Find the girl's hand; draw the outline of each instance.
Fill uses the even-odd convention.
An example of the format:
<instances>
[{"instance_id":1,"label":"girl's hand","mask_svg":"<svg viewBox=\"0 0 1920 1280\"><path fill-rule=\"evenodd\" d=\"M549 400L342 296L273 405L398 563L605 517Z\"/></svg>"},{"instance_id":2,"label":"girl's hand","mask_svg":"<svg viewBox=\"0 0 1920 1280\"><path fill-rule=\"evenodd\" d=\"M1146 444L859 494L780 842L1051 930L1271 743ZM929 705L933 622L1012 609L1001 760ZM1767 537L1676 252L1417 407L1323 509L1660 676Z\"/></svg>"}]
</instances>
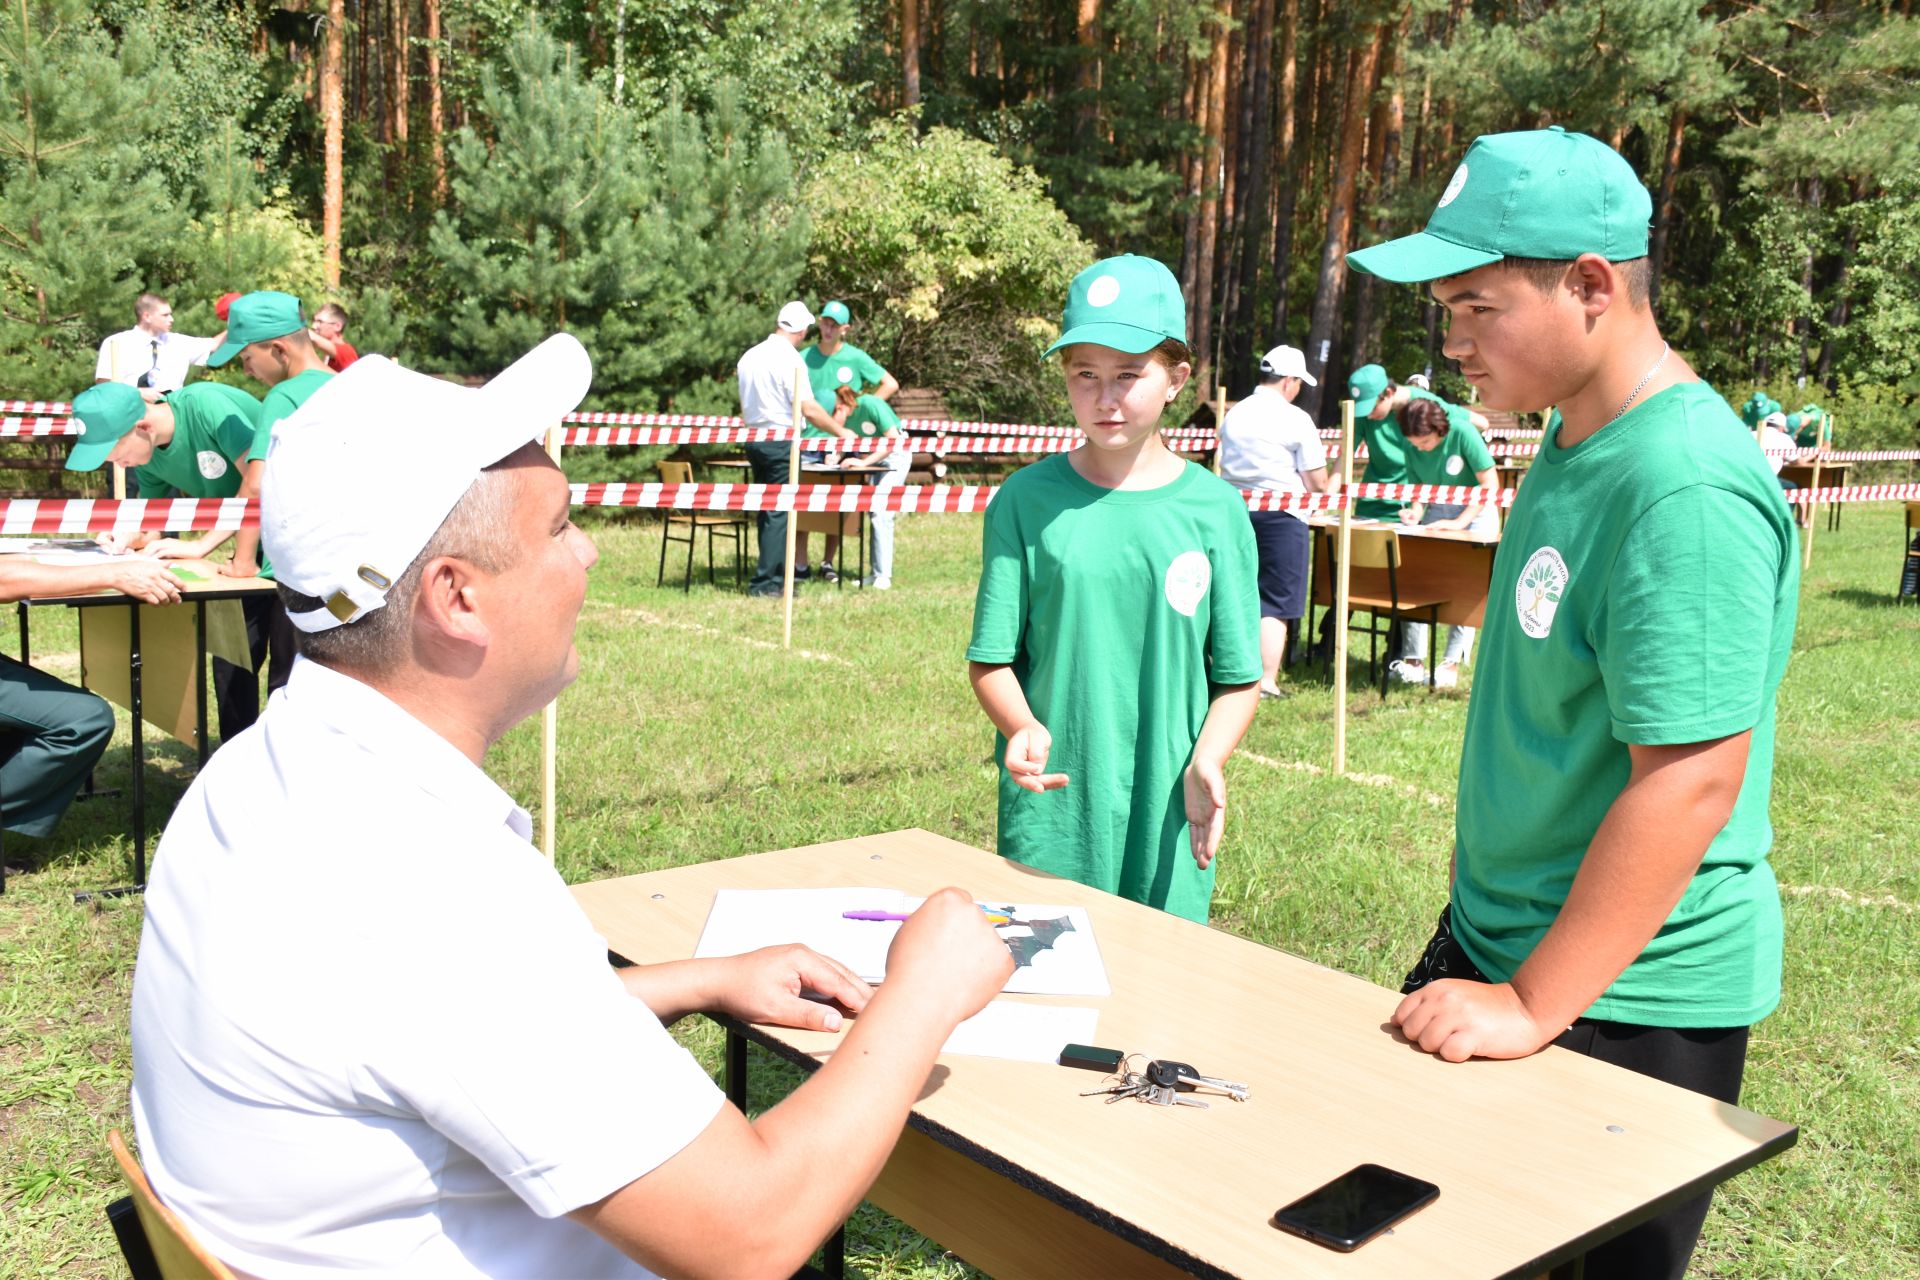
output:
<instances>
[{"instance_id":1,"label":"girl's hand","mask_svg":"<svg viewBox=\"0 0 1920 1280\"><path fill-rule=\"evenodd\" d=\"M1216 762L1196 758L1183 773L1183 788L1192 854L1200 870L1207 869L1215 856L1223 833L1226 796L1226 788L1223 771Z\"/></svg>"},{"instance_id":2,"label":"girl's hand","mask_svg":"<svg viewBox=\"0 0 1920 1280\"><path fill-rule=\"evenodd\" d=\"M1050 733L1035 720L1008 737L1005 760L1007 770L1015 785L1035 793L1067 787L1069 781L1068 774L1043 772L1051 746Z\"/></svg>"}]
</instances>

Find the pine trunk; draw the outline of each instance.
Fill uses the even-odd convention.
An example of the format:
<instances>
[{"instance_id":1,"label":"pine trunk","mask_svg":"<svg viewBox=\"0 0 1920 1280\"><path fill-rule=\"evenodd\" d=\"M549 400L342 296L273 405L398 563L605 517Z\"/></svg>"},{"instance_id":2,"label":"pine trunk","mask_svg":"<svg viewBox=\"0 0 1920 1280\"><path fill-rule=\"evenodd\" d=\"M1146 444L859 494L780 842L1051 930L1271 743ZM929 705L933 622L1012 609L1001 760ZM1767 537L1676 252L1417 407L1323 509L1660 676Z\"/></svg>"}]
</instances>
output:
<instances>
[{"instance_id":1,"label":"pine trunk","mask_svg":"<svg viewBox=\"0 0 1920 1280\"><path fill-rule=\"evenodd\" d=\"M901 0L901 37L903 84L903 101L906 106L914 106L920 102L920 17L918 0Z\"/></svg>"},{"instance_id":2,"label":"pine trunk","mask_svg":"<svg viewBox=\"0 0 1920 1280\"><path fill-rule=\"evenodd\" d=\"M323 265L325 284L330 291L337 291L340 285L341 213L343 194L343 95L342 72L345 55L345 0L329 0L321 80L321 107L325 130L323 210Z\"/></svg>"},{"instance_id":3,"label":"pine trunk","mask_svg":"<svg viewBox=\"0 0 1920 1280\"><path fill-rule=\"evenodd\" d=\"M1368 120L1367 99L1373 85L1381 51L1389 29L1381 23L1362 46L1350 53L1344 107L1340 117L1341 141L1328 191L1328 213L1306 355L1310 366L1318 365L1318 385L1304 387L1299 401L1308 414L1318 417L1323 391L1345 354L1332 350L1344 299L1347 274L1345 257L1352 229L1357 176L1363 161L1364 137Z\"/></svg>"},{"instance_id":4,"label":"pine trunk","mask_svg":"<svg viewBox=\"0 0 1920 1280\"><path fill-rule=\"evenodd\" d=\"M1240 263L1236 282L1234 319L1227 348L1228 385L1240 396L1250 392L1253 386L1258 300L1259 268L1265 252L1264 235L1269 218L1267 186L1272 108L1272 49L1276 0L1253 0L1250 16L1253 27L1247 62L1251 75L1251 104L1244 118L1248 163L1242 198Z\"/></svg>"},{"instance_id":5,"label":"pine trunk","mask_svg":"<svg viewBox=\"0 0 1920 1280\"><path fill-rule=\"evenodd\" d=\"M1076 71L1076 89L1075 136L1083 155L1095 144L1098 134L1099 49L1097 31L1100 4L1099 0L1078 0L1076 18L1076 43L1079 62Z\"/></svg>"},{"instance_id":6,"label":"pine trunk","mask_svg":"<svg viewBox=\"0 0 1920 1280\"><path fill-rule=\"evenodd\" d=\"M1659 193L1650 240L1650 304L1657 303L1674 213L1674 196L1682 154L1687 113L1684 108L1676 106L1671 112Z\"/></svg>"},{"instance_id":7,"label":"pine trunk","mask_svg":"<svg viewBox=\"0 0 1920 1280\"><path fill-rule=\"evenodd\" d=\"M1369 223L1373 240L1384 239L1387 225L1384 210L1396 184L1404 125L1404 96L1396 82L1388 91L1387 86L1398 74L1399 50L1405 46L1410 18L1404 18L1382 53L1376 84L1377 99L1369 130L1369 172L1371 181L1366 200L1377 216ZM1387 298L1383 283L1373 276L1364 276L1358 284L1354 322L1354 354L1372 360L1379 359Z\"/></svg>"},{"instance_id":8,"label":"pine trunk","mask_svg":"<svg viewBox=\"0 0 1920 1280\"><path fill-rule=\"evenodd\" d=\"M1278 196L1275 220L1274 283L1274 309L1269 344L1284 343L1288 308L1288 282L1298 184L1294 170L1298 80L1298 46L1299 0L1282 0L1278 19L1281 44L1278 67L1278 117L1275 145Z\"/></svg>"},{"instance_id":9,"label":"pine trunk","mask_svg":"<svg viewBox=\"0 0 1920 1280\"><path fill-rule=\"evenodd\" d=\"M1217 23L1209 67L1199 236L1196 248L1195 326L1189 334L1196 360L1195 381L1203 392L1210 390L1214 264L1219 212L1218 187L1222 164L1221 126L1225 115L1230 0L1219 0Z\"/></svg>"},{"instance_id":10,"label":"pine trunk","mask_svg":"<svg viewBox=\"0 0 1920 1280\"><path fill-rule=\"evenodd\" d=\"M444 202L447 189L444 143L445 122L441 70L440 42L441 38L441 13L440 0L423 0L426 38L426 66L428 94L428 121L430 160L433 178L433 191L436 202Z\"/></svg>"}]
</instances>

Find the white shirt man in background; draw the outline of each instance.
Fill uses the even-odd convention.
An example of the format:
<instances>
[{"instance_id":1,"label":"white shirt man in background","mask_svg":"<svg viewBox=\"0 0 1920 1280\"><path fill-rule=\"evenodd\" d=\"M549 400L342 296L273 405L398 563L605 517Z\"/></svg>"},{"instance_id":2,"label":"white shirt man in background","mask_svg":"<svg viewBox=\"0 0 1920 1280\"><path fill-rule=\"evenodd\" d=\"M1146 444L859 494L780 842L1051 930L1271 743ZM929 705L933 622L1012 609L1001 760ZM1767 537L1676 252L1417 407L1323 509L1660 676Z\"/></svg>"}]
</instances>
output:
<instances>
[{"instance_id":1,"label":"white shirt man in background","mask_svg":"<svg viewBox=\"0 0 1920 1280\"><path fill-rule=\"evenodd\" d=\"M1326 453L1311 417L1292 403L1303 385L1316 385L1300 350L1284 344L1269 351L1260 362L1261 381L1251 396L1230 408L1218 431L1222 477L1238 488L1287 493L1321 493L1327 490ZM1260 688L1263 699L1285 696L1276 681L1290 625L1303 616L1310 541L1308 528L1300 514L1286 511L1250 511L1259 557L1260 624L1263 672Z\"/></svg>"},{"instance_id":2,"label":"white shirt man in background","mask_svg":"<svg viewBox=\"0 0 1920 1280\"><path fill-rule=\"evenodd\" d=\"M318 390L274 431L264 477L262 535L301 646L291 677L254 727L223 747L179 803L156 856L133 993L134 1121L154 1188L213 1253L238 1271L258 1276L623 1277L792 1274L877 1177L951 1027L983 1006L1013 972L1011 955L966 893L941 889L900 929L879 991L802 946L618 971L554 869L529 842L530 817L480 769L487 748L571 683L579 667L573 636L596 548L570 520L567 480L536 443L545 427L581 402L592 372L583 347L557 334L482 389L463 389L366 356ZM803 989L860 1011L839 1052L787 1100L750 1124L662 1025L694 1009L832 1032L842 1017ZM366 458L398 447L419 465L368 469Z\"/></svg>"},{"instance_id":3,"label":"white shirt man in background","mask_svg":"<svg viewBox=\"0 0 1920 1280\"><path fill-rule=\"evenodd\" d=\"M172 332L173 316L169 303L154 293L143 293L135 302L136 326L109 336L100 345L96 365L96 383L116 382L160 392L175 391L184 385L190 366L205 366L210 353L219 345L225 334L206 339Z\"/></svg>"}]
</instances>

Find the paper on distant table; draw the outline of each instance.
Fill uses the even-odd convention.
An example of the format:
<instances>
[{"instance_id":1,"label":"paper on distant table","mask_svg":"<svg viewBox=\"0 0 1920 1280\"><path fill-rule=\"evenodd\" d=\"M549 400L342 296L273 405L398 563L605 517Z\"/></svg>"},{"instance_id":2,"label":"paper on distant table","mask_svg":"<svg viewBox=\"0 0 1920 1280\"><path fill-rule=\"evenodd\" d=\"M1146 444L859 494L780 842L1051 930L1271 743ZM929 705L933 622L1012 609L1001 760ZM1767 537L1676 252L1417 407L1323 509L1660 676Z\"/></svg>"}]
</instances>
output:
<instances>
[{"instance_id":1,"label":"paper on distant table","mask_svg":"<svg viewBox=\"0 0 1920 1280\"><path fill-rule=\"evenodd\" d=\"M764 890L719 889L695 952L696 959L739 955L765 946L798 942L837 960L871 983L884 980L887 951L900 925L896 922L848 921L841 913L864 909L908 914L924 901L886 888ZM1001 937L1013 947L1020 962L1003 989L1007 993L1082 996L1109 996L1111 988L1086 910L1080 907L994 902L986 905L1013 916L1016 923L996 927ZM1050 947L1035 943L1036 928L1020 922L1029 920L1040 926L1058 921Z\"/></svg>"},{"instance_id":2,"label":"paper on distant table","mask_svg":"<svg viewBox=\"0 0 1920 1280\"><path fill-rule=\"evenodd\" d=\"M1048 1063L1056 1062L1064 1045L1094 1043L1099 1011L1089 1008L1040 1005L995 999L979 1013L959 1024L943 1044L941 1054L959 1054Z\"/></svg>"}]
</instances>

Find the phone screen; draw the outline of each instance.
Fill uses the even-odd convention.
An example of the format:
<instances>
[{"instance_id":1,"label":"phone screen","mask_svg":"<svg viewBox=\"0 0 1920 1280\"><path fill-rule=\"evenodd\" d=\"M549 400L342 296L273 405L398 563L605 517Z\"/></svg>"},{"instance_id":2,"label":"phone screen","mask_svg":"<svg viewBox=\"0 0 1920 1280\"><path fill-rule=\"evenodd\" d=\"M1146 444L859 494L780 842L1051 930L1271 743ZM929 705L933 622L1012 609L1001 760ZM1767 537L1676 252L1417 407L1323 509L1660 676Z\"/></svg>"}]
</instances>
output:
<instances>
[{"instance_id":1,"label":"phone screen","mask_svg":"<svg viewBox=\"0 0 1920 1280\"><path fill-rule=\"evenodd\" d=\"M1341 1251L1351 1251L1438 1197L1439 1189L1436 1185L1375 1164L1363 1164L1277 1211L1271 1225Z\"/></svg>"}]
</instances>

